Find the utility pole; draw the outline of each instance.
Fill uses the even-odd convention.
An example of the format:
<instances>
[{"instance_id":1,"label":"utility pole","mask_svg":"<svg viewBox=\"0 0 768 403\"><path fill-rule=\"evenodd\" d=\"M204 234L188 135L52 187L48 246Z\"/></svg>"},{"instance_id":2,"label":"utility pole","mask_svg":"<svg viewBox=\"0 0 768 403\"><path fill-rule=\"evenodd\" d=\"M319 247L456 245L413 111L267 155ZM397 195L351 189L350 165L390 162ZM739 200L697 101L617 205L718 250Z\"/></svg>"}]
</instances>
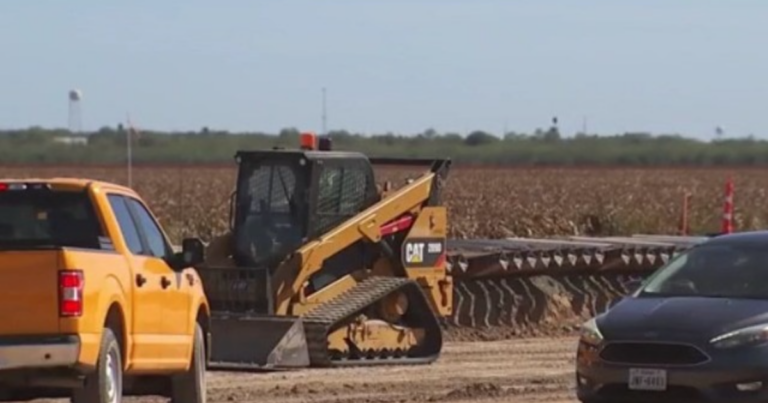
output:
<instances>
[{"instance_id":1,"label":"utility pole","mask_svg":"<svg viewBox=\"0 0 768 403\"><path fill-rule=\"evenodd\" d=\"M127 126L126 131L126 163L127 175L128 187L131 188L132 186L132 142L134 133L134 130L130 115L128 112L126 115Z\"/></svg>"},{"instance_id":2,"label":"utility pole","mask_svg":"<svg viewBox=\"0 0 768 403\"><path fill-rule=\"evenodd\" d=\"M322 133L323 135L327 135L327 120L326 99L326 89L324 86L322 89Z\"/></svg>"}]
</instances>

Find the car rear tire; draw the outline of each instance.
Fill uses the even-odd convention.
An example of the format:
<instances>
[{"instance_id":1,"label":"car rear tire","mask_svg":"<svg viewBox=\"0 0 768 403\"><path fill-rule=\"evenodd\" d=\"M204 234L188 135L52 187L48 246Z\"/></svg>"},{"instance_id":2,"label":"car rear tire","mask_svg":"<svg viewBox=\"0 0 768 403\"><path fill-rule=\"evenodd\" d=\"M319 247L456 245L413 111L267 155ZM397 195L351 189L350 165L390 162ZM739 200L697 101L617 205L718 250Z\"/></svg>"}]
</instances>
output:
<instances>
[{"instance_id":1,"label":"car rear tire","mask_svg":"<svg viewBox=\"0 0 768 403\"><path fill-rule=\"evenodd\" d=\"M98 360L97 359L96 370L92 373L86 376L84 387L74 391L72 398L72 403L120 403L122 399L123 385L123 366L121 354L121 348L113 331L109 328L105 328L103 331Z\"/></svg>"},{"instance_id":2,"label":"car rear tire","mask_svg":"<svg viewBox=\"0 0 768 403\"><path fill-rule=\"evenodd\" d=\"M186 372L172 377L172 384L171 403L206 403L207 398L206 387L206 374L205 347L202 327L197 323L195 329L193 351L189 368Z\"/></svg>"}]
</instances>

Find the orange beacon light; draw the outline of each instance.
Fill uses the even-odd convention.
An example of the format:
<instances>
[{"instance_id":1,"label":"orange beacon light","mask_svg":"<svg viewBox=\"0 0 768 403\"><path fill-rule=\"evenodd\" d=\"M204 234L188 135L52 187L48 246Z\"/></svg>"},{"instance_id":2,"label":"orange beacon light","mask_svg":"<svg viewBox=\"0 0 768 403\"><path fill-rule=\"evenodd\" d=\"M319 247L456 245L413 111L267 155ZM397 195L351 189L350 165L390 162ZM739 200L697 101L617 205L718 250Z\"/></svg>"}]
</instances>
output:
<instances>
[{"instance_id":1,"label":"orange beacon light","mask_svg":"<svg viewBox=\"0 0 768 403\"><path fill-rule=\"evenodd\" d=\"M301 149L306 150L316 150L316 137L315 133L311 132L304 132L300 134L300 145Z\"/></svg>"}]
</instances>

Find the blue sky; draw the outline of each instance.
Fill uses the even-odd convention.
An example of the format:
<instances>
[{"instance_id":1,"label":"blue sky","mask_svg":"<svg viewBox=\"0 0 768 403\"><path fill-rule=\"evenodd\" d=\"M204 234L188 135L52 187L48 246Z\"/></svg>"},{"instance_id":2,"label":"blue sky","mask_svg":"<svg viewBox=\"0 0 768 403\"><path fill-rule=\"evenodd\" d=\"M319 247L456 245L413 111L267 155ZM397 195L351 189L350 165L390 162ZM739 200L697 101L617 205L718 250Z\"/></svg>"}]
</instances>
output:
<instances>
[{"instance_id":1,"label":"blue sky","mask_svg":"<svg viewBox=\"0 0 768 403\"><path fill-rule=\"evenodd\" d=\"M586 115L589 131L606 134L627 131L676 132L709 139L720 124L728 135L768 135L768 122L764 117L768 102L767 0L742 0L558 0L536 1L498 0L334 0L120 1L8 1L0 5L0 90L0 127L67 126L67 90L77 87L83 91L82 120L87 131L124 121L128 111L138 126L167 130L198 130L203 126L240 131L251 130L274 131L291 126L306 130L321 130L321 87L328 87L328 128L367 132L417 133L428 128L465 133L474 129L531 131L558 115L564 135L580 130Z\"/></svg>"}]
</instances>

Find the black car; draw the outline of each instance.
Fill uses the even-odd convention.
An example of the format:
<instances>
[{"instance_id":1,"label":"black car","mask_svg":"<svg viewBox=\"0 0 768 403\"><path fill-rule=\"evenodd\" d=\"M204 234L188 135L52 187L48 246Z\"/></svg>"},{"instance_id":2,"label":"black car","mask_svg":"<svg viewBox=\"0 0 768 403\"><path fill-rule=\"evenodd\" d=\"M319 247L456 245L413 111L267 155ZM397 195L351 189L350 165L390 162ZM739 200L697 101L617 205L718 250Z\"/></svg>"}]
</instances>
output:
<instances>
[{"instance_id":1,"label":"black car","mask_svg":"<svg viewBox=\"0 0 768 403\"><path fill-rule=\"evenodd\" d=\"M576 371L577 398L584 403L613 402L768 402L768 230L724 235L710 239L677 256L639 285L636 291L583 325L577 350Z\"/></svg>"}]
</instances>

